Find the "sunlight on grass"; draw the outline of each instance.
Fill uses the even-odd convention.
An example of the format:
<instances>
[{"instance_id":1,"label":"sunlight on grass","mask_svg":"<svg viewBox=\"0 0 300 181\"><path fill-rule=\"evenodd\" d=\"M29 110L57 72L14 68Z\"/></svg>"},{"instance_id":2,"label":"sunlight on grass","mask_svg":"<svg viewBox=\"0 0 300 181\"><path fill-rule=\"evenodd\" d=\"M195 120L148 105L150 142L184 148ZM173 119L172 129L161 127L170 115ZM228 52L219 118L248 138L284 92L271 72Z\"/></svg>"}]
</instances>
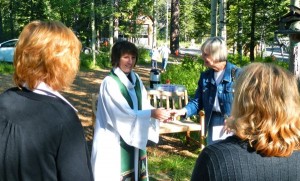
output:
<instances>
[{"instance_id":1,"label":"sunlight on grass","mask_svg":"<svg viewBox=\"0 0 300 181\"><path fill-rule=\"evenodd\" d=\"M184 157L180 155L172 153L162 152L162 151L155 148L153 151L149 152L148 151L149 173L151 177L150 181L151 180L170 180L179 181L190 180L191 175L193 170L196 159L194 158L188 157Z\"/></svg>"},{"instance_id":2,"label":"sunlight on grass","mask_svg":"<svg viewBox=\"0 0 300 181\"><path fill-rule=\"evenodd\" d=\"M11 74L15 71L14 70L12 63L0 62L0 74Z\"/></svg>"}]
</instances>

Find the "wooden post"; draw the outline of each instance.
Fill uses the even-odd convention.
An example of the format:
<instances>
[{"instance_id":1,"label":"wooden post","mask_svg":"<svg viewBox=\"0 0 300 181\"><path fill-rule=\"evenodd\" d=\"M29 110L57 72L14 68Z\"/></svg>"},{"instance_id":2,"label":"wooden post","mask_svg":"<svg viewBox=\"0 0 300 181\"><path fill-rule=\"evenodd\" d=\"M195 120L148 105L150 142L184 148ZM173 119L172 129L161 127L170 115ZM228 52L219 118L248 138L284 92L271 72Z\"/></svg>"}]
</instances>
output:
<instances>
[{"instance_id":1,"label":"wooden post","mask_svg":"<svg viewBox=\"0 0 300 181\"><path fill-rule=\"evenodd\" d=\"M205 135L205 114L203 110L202 109L199 113L200 125L201 125L200 144L201 144L200 146L201 150L204 149L205 145L206 136Z\"/></svg>"},{"instance_id":2,"label":"wooden post","mask_svg":"<svg viewBox=\"0 0 300 181\"><path fill-rule=\"evenodd\" d=\"M300 21L298 21L293 23L292 23L289 28L290 29L295 31L295 33L290 34L289 39L290 37L290 43L289 62L289 70L296 76L299 81L300 79L300 51ZM295 6L299 8L299 0L291 0L291 5Z\"/></svg>"},{"instance_id":3,"label":"wooden post","mask_svg":"<svg viewBox=\"0 0 300 181\"><path fill-rule=\"evenodd\" d=\"M296 76L299 81L300 79L300 33L296 34L290 34L290 42L289 65L289 70Z\"/></svg>"}]
</instances>

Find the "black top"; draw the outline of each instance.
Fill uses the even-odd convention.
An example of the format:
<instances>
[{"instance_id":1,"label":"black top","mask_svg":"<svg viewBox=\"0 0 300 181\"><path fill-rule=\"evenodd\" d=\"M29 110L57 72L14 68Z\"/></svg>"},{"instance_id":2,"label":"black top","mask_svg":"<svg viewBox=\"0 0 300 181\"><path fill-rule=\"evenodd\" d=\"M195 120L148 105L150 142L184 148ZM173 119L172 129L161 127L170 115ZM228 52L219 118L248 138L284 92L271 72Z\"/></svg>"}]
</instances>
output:
<instances>
[{"instance_id":1,"label":"black top","mask_svg":"<svg viewBox=\"0 0 300 181\"><path fill-rule=\"evenodd\" d=\"M264 157L257 153L252 149L247 146L249 145L235 136L231 136L224 140L206 147L201 153L196 161L191 180L194 181L208 180L213 181L254 181L259 180L272 181L283 180L296 181L300 181L300 152L296 151L289 157Z\"/></svg>"},{"instance_id":2,"label":"black top","mask_svg":"<svg viewBox=\"0 0 300 181\"><path fill-rule=\"evenodd\" d=\"M85 139L83 129L76 113L69 105L59 98L55 97L51 97L34 93L30 91L13 88L0 95L0 181L18 181L16 180L28 181L37 180L42 181L54 181L58 180L67 181L89 181L93 179L90 163L90 158L89 153Z\"/></svg>"}]
</instances>

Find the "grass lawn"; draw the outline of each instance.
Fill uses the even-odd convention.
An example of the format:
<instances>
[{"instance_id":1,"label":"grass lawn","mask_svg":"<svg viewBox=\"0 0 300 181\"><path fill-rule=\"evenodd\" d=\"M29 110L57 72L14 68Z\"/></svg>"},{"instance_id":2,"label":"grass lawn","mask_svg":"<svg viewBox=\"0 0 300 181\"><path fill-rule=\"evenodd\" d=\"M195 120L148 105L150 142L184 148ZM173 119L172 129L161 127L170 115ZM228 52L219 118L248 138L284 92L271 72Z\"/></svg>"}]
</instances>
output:
<instances>
[{"instance_id":1,"label":"grass lawn","mask_svg":"<svg viewBox=\"0 0 300 181\"><path fill-rule=\"evenodd\" d=\"M14 70L13 65L12 67L12 63L2 62L0 60L0 74L12 74Z\"/></svg>"},{"instance_id":2,"label":"grass lawn","mask_svg":"<svg viewBox=\"0 0 300 181\"><path fill-rule=\"evenodd\" d=\"M181 181L190 180L193 169L200 150L198 146L193 144L187 146L184 141L180 137L185 134L181 133L175 134L168 134L160 136L160 142L156 145L152 145L147 147L148 157L148 166L149 170L150 180L154 181L157 180L166 180Z\"/></svg>"}]
</instances>

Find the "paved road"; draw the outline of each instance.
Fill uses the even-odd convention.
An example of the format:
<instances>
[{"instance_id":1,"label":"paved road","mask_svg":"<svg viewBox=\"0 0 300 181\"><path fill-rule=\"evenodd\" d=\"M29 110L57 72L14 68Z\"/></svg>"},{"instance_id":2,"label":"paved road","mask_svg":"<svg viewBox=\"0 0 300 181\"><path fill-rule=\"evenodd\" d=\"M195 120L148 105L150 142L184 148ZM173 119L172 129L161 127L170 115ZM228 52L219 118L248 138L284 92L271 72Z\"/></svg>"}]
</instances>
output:
<instances>
[{"instance_id":1,"label":"paved road","mask_svg":"<svg viewBox=\"0 0 300 181\"><path fill-rule=\"evenodd\" d=\"M180 48L179 51L180 54L184 54L195 55L201 55L201 50L198 48Z\"/></svg>"},{"instance_id":2,"label":"paved road","mask_svg":"<svg viewBox=\"0 0 300 181\"><path fill-rule=\"evenodd\" d=\"M288 61L289 57L289 56L288 52L283 51L282 54L279 47L267 47L266 50L263 55L264 57L271 56L271 55L275 56L277 60L284 61ZM185 54L192 55L201 55L201 51L200 48L180 48L180 54L185 55Z\"/></svg>"},{"instance_id":3,"label":"paved road","mask_svg":"<svg viewBox=\"0 0 300 181\"><path fill-rule=\"evenodd\" d=\"M264 57L271 56L271 55L275 56L277 60L286 61L290 60L289 59L289 55L287 51L286 53L283 49L281 53L281 51L279 47L267 47L265 52L264 53Z\"/></svg>"}]
</instances>

